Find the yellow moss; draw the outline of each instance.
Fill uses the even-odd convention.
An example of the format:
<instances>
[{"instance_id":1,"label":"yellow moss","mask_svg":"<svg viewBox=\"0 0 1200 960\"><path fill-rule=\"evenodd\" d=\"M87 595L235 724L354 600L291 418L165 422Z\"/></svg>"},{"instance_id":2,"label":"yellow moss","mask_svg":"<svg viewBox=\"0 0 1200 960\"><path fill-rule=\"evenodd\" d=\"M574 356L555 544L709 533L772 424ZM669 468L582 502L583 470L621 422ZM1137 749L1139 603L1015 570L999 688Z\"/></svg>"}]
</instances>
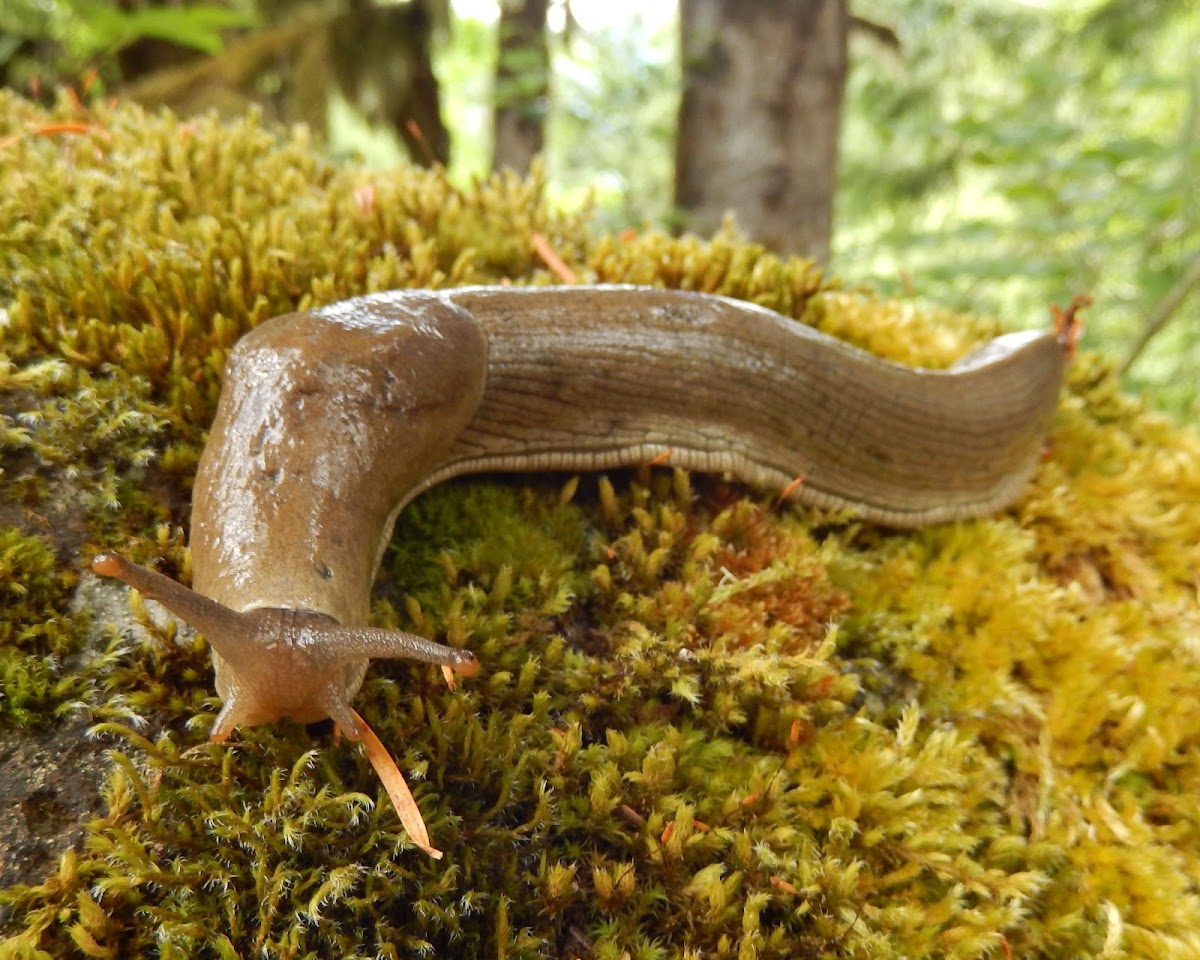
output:
<instances>
[{"instance_id":1,"label":"yellow moss","mask_svg":"<svg viewBox=\"0 0 1200 960\"><path fill-rule=\"evenodd\" d=\"M496 178L462 189L429 170L372 172L322 159L304 133L98 106L81 118L67 101L50 113L0 93L0 301L0 601L0 717L12 734L81 703L100 723L95 735L114 752L103 814L49 875L2 892L7 956L472 956L965 958L1194 957L1200 949L1200 715L1193 706L1200 679L1200 440L1119 395L1105 365L1086 355L1074 367L1042 466L1019 506L1005 515L905 534L770 504L773 498L674 471L462 482L427 493L402 516L374 605L375 620L470 644L485 670L451 694L432 668L376 665L357 704L396 752L446 860L415 856L362 755L290 725L244 731L230 748L204 742L215 711L204 646L132 607L145 637L105 636L70 604L84 555L115 544L187 580L187 493L228 350L244 331L275 313L381 288L553 279L532 250L539 232L587 280L676 286L751 299L906 362L943 367L995 330L984 322L838 289L807 261L774 257L726 229L710 240L651 233L593 239L585 218L548 209L538 179ZM85 135L38 133L47 122L87 122ZM86 636L103 652L77 657Z\"/></svg>"},{"instance_id":2,"label":"yellow moss","mask_svg":"<svg viewBox=\"0 0 1200 960\"><path fill-rule=\"evenodd\" d=\"M923 307L909 301L887 301L861 291L826 290L814 298L804 319L822 331L889 359L915 366L944 369L973 347L999 332L994 324L943 309Z\"/></svg>"}]
</instances>

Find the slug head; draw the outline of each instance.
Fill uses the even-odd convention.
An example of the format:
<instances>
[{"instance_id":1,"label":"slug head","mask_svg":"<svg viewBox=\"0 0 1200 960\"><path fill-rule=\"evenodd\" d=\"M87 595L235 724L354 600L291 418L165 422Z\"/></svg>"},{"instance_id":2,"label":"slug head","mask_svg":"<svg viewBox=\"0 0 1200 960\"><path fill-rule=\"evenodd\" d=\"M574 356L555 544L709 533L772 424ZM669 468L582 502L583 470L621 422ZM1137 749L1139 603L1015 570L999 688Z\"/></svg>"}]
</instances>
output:
<instances>
[{"instance_id":1,"label":"slug head","mask_svg":"<svg viewBox=\"0 0 1200 960\"><path fill-rule=\"evenodd\" d=\"M367 659L379 657L412 659L442 665L449 682L451 672L469 676L478 671L478 660L468 651L442 645L409 633L362 627L347 627L321 613L265 607L239 613L160 574L131 562L114 553L102 553L93 560L92 569L99 574L116 578L158 602L202 633L227 667L223 693L226 698L211 733L212 740L225 740L235 726L265 723L288 717L307 723L330 717L351 741L363 738L365 726L349 704L358 689Z\"/></svg>"}]
</instances>

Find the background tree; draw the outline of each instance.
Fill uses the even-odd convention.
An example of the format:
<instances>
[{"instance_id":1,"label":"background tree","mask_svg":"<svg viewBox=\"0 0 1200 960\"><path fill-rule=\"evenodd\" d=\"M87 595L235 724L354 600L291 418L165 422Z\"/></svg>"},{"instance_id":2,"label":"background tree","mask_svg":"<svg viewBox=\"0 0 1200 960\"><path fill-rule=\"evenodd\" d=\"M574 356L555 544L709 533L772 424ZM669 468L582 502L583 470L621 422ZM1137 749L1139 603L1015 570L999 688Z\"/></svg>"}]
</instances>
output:
<instances>
[{"instance_id":1,"label":"background tree","mask_svg":"<svg viewBox=\"0 0 1200 960\"><path fill-rule=\"evenodd\" d=\"M442 118L440 89L431 58L435 24L444 14L444 0L413 0L399 4L378 4L371 0L343 0L343 8L330 24L330 59L340 93L370 122L393 130L405 145L410 157L420 164L447 163L450 155L450 136Z\"/></svg>"},{"instance_id":2,"label":"background tree","mask_svg":"<svg viewBox=\"0 0 1200 960\"><path fill-rule=\"evenodd\" d=\"M499 47L494 88L494 124L492 169L510 168L520 171L528 170L531 162L544 149L545 125L550 89L550 60L547 36L547 0L502 0L498 34Z\"/></svg>"},{"instance_id":3,"label":"background tree","mask_svg":"<svg viewBox=\"0 0 1200 960\"><path fill-rule=\"evenodd\" d=\"M728 210L736 212L739 225L750 235L778 251L802 253L824 262L830 247L837 150L846 67L847 11L843 0L682 0L680 11L683 65L683 86L676 140L676 202L688 227L706 233L716 228Z\"/></svg>"},{"instance_id":4,"label":"background tree","mask_svg":"<svg viewBox=\"0 0 1200 960\"><path fill-rule=\"evenodd\" d=\"M213 109L232 117L254 104L273 120L306 123L319 132L325 132L332 102L341 97L369 123L392 131L417 164L447 163L451 141L441 113L439 84L431 62L435 33L448 22L448 0L407 0L401 4L362 0L229 0L229 4L152 0L66 0L52 5L33 0L8 0L0 11L0 81L51 98L57 83L80 83L86 74L94 92L116 93L152 107L165 106L185 115ZM248 34L231 29L257 22L261 28Z\"/></svg>"}]
</instances>

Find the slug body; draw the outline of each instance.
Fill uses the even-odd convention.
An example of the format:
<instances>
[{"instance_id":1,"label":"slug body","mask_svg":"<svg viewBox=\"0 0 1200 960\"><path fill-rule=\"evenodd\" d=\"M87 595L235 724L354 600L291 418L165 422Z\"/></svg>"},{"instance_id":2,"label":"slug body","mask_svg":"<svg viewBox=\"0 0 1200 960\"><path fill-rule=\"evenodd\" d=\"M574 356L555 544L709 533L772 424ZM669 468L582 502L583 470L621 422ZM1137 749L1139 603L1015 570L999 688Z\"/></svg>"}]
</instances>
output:
<instances>
[{"instance_id":1,"label":"slug body","mask_svg":"<svg viewBox=\"0 0 1200 960\"><path fill-rule=\"evenodd\" d=\"M634 465L664 456L669 465L727 474L747 483L789 490L789 497L818 507L852 508L868 519L904 528L989 513L1014 501L1039 459L1064 372L1064 350L1053 333L1016 333L999 338L944 371L915 369L885 361L763 308L717 296L650 288L573 286L556 288L487 287L376 294L270 320L246 335L231 353L216 419L195 480L191 541L195 591L246 615L300 618L285 642L269 631L253 641L233 636L213 641L218 690L226 702L213 734L222 738L235 726L289 715L306 722L331 716L353 737L360 729L349 706L372 656L418 656L466 673L475 666L468 654L415 638L391 642L360 628L367 620L371 587L397 513L418 493L447 478L476 471L589 470Z\"/></svg>"},{"instance_id":2,"label":"slug body","mask_svg":"<svg viewBox=\"0 0 1200 960\"><path fill-rule=\"evenodd\" d=\"M778 488L805 476L792 497L820 507L855 507L864 517L903 527L992 512L1015 499L1036 464L1062 376L1063 350L1050 332L1003 336L946 371L917 370L885 361L763 308L717 296L635 287L492 288L378 293L266 322L241 339L228 359L223 394L195 482L191 541L195 590L236 610L279 608L320 613L348 626L366 623L372 584L396 515L415 495L446 478L479 470L596 470L643 463L669 450L669 464ZM344 664L337 682L352 698L368 665L366 659ZM228 702L233 684L219 654L216 661L218 690ZM326 715L293 703L288 712L304 721Z\"/></svg>"}]
</instances>

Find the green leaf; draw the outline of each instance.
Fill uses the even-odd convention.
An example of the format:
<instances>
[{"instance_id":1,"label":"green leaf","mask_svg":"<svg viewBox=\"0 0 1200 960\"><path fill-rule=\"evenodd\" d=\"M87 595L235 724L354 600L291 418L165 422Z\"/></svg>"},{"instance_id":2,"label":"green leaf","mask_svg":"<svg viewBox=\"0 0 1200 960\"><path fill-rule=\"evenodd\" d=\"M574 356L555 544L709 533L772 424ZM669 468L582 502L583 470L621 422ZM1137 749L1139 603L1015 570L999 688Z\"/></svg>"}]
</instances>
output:
<instances>
[{"instance_id":1,"label":"green leaf","mask_svg":"<svg viewBox=\"0 0 1200 960\"><path fill-rule=\"evenodd\" d=\"M157 7L124 12L97 0L75 0L74 9L90 39L94 50L118 49L143 38L160 39L212 55L220 52L224 45L223 30L252 26L259 22L254 14L214 4L202 4L181 8Z\"/></svg>"}]
</instances>

